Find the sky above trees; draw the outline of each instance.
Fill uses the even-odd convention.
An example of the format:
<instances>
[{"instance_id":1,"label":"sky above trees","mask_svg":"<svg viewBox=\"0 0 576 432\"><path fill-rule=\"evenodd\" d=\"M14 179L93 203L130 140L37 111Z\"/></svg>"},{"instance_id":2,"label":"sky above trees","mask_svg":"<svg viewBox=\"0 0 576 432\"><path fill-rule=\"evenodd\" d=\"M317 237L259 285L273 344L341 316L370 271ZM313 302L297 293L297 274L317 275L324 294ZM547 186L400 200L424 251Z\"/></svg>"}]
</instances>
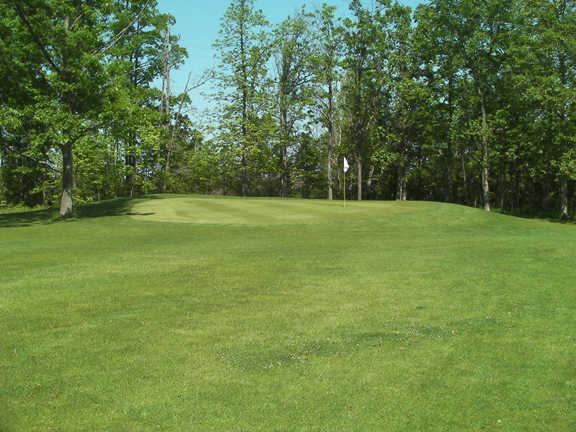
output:
<instances>
[{"instance_id":1,"label":"sky above trees","mask_svg":"<svg viewBox=\"0 0 576 432\"><path fill-rule=\"evenodd\" d=\"M178 93L184 90L188 74L192 73L193 79L201 76L203 72L215 66L213 43L217 39L221 20L230 0L192 1L168 0L160 0L158 3L160 11L172 14L176 19L176 23L173 29L174 33L180 36L180 44L188 50L188 57L185 62L179 69L172 72L173 90ZM349 0L330 0L326 1L318 0L257 0L256 6L262 10L271 23L278 23L305 5L310 9L315 9L321 6L323 2L336 6L339 14L344 15L348 13ZM191 92L194 106L199 112L208 108L211 102L205 94L211 92L212 86L208 84ZM413 7L417 6L422 1L418 0L400 0L400 3ZM370 0L366 0L364 4L369 4Z\"/></svg>"}]
</instances>

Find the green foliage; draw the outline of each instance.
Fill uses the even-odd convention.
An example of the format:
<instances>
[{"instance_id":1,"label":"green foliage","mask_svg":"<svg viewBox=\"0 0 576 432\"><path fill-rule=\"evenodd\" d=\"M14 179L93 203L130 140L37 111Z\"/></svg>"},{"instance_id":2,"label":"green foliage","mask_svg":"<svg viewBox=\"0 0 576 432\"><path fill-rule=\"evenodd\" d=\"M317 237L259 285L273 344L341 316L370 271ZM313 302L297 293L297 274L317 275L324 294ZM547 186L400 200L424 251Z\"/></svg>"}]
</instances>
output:
<instances>
[{"instance_id":1,"label":"green foliage","mask_svg":"<svg viewBox=\"0 0 576 432\"><path fill-rule=\"evenodd\" d=\"M214 45L218 52L221 72L216 75L220 90L216 96L221 107L220 131L216 139L219 146L227 149L232 159L228 165L232 170L233 181L226 181L235 193L246 195L254 192L252 184L257 177L266 173L262 168L260 156L269 144L269 101L268 97L269 81L267 75L267 64L271 54L271 43L269 35L266 31L268 23L262 12L254 8L254 0L232 0L222 19L219 38Z\"/></svg>"},{"instance_id":2,"label":"green foliage","mask_svg":"<svg viewBox=\"0 0 576 432\"><path fill-rule=\"evenodd\" d=\"M162 31L175 20L168 15L159 13L155 1L134 0L129 2L78 2L70 0L51 2L36 0L32 2L8 2L0 17L0 30L6 37L0 47L8 60L2 67L3 100L1 110L4 166L2 173L8 194L8 202L51 203L56 192L53 188L55 173L63 171L62 158L55 155L59 152L74 151L74 172L61 174L76 177L63 181L76 186L80 202L116 196L129 188L131 193L152 191L156 188L158 165L164 161L164 148L157 130L160 116L157 107L159 92L150 86L160 73ZM185 52L172 37L170 62L175 65L181 63ZM13 78L15 65L19 76Z\"/></svg>"},{"instance_id":3,"label":"green foliage","mask_svg":"<svg viewBox=\"0 0 576 432\"><path fill-rule=\"evenodd\" d=\"M562 155L560 162L559 170L561 175L576 181L576 148L572 148Z\"/></svg>"},{"instance_id":4,"label":"green foliage","mask_svg":"<svg viewBox=\"0 0 576 432\"><path fill-rule=\"evenodd\" d=\"M359 0L350 0L348 12L327 4L312 12L304 8L272 26L254 0L232 0L222 17L220 35L215 44L217 55L215 113L204 122L193 119L190 96L157 89L158 81L167 82L168 69L181 65L186 53L170 30L176 18L159 11L157 1L0 0L0 155L2 200L31 205L56 203L59 185L74 184L76 196L81 202L162 191L256 195L305 196L342 195L342 175L336 167L345 155L351 163L348 196L367 199L421 199L457 202L475 206L490 204L503 211L533 214L561 212L564 219L575 207L574 163L576 99L575 38L565 37L576 33L576 7L573 1L431 0L413 10L392 0L376 0L371 7ZM68 151L73 152L74 169L66 175L63 162Z\"/></svg>"}]
</instances>

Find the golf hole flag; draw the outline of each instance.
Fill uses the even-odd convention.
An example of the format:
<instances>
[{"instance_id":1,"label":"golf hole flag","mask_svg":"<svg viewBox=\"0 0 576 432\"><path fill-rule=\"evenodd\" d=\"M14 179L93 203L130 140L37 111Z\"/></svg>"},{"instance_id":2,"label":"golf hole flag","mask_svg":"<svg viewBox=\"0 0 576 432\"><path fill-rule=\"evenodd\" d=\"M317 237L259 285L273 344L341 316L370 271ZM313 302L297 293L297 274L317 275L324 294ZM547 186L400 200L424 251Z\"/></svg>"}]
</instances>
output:
<instances>
[{"instance_id":1,"label":"golf hole flag","mask_svg":"<svg viewBox=\"0 0 576 432\"><path fill-rule=\"evenodd\" d=\"M349 169L349 165L348 161L346 157L344 157L343 160L343 173L344 171L343 180L344 185L343 190L343 199L344 207L346 207L346 174Z\"/></svg>"}]
</instances>

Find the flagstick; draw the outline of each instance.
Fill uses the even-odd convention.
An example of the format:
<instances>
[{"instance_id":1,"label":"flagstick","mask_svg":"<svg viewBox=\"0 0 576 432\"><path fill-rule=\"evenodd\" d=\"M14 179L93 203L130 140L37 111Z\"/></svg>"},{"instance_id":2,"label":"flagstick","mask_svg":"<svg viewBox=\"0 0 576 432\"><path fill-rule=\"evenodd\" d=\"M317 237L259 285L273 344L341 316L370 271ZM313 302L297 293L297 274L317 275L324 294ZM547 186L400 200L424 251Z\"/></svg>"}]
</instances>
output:
<instances>
[{"instance_id":1,"label":"flagstick","mask_svg":"<svg viewBox=\"0 0 576 432\"><path fill-rule=\"evenodd\" d=\"M345 208L346 206L346 174L349 168L348 162L345 156L343 159L343 169L344 183L343 200L343 204Z\"/></svg>"},{"instance_id":2,"label":"flagstick","mask_svg":"<svg viewBox=\"0 0 576 432\"><path fill-rule=\"evenodd\" d=\"M344 189L343 193L344 201L343 200L344 204L344 207L346 207L346 172L344 172Z\"/></svg>"}]
</instances>

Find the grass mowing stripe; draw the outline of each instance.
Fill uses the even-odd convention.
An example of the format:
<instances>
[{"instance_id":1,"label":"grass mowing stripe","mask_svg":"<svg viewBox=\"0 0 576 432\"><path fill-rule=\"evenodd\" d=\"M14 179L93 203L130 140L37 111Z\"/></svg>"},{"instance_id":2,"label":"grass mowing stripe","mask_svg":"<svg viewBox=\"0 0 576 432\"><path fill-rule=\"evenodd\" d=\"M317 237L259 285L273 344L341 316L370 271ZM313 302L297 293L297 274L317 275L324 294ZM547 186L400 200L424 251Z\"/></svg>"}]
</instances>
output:
<instances>
[{"instance_id":1,"label":"grass mowing stripe","mask_svg":"<svg viewBox=\"0 0 576 432\"><path fill-rule=\"evenodd\" d=\"M434 203L350 203L346 210L337 202L294 200L159 196L132 202L120 200L84 207L79 218L66 222L52 222L50 212L0 214L0 405L0 431L78 430L325 431L503 430L510 431L541 430L572 431L576 424L576 376L573 369L576 292L576 227L486 213L460 206Z\"/></svg>"}]
</instances>

